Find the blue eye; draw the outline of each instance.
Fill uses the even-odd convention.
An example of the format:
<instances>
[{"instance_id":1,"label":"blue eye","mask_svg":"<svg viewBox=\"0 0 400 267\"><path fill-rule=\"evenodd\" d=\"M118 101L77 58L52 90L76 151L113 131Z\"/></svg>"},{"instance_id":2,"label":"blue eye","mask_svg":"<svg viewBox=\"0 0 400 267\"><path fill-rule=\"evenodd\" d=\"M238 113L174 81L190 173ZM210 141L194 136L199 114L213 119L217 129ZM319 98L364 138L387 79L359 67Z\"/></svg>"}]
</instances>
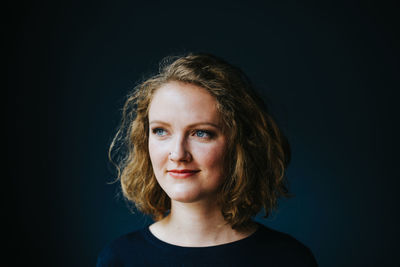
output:
<instances>
[{"instance_id":1,"label":"blue eye","mask_svg":"<svg viewBox=\"0 0 400 267\"><path fill-rule=\"evenodd\" d=\"M209 138L211 137L211 133L207 131L201 130L196 130L195 135L197 136L195 137L204 138Z\"/></svg>"},{"instance_id":2,"label":"blue eye","mask_svg":"<svg viewBox=\"0 0 400 267\"><path fill-rule=\"evenodd\" d=\"M156 128L152 130L153 133L158 136L162 136L166 135L166 130L165 130L161 128Z\"/></svg>"}]
</instances>

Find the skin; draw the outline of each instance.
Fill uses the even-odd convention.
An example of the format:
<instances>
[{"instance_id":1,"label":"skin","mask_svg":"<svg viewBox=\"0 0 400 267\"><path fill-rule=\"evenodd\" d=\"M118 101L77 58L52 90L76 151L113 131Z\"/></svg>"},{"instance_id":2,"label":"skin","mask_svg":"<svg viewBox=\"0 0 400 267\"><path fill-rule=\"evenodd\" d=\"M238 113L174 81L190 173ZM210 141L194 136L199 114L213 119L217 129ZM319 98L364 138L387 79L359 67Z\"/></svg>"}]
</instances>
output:
<instances>
[{"instance_id":1,"label":"skin","mask_svg":"<svg viewBox=\"0 0 400 267\"><path fill-rule=\"evenodd\" d=\"M235 231L225 221L216 202L219 187L225 178L224 164L227 146L227 139L222 130L216 99L203 88L190 84L178 82L169 82L156 91L149 108L149 154L157 181L171 199L171 211L168 216L150 226L150 231L159 239L171 244L182 246L197 247L212 246L232 242L246 237L255 231L255 229L244 233Z\"/></svg>"}]
</instances>

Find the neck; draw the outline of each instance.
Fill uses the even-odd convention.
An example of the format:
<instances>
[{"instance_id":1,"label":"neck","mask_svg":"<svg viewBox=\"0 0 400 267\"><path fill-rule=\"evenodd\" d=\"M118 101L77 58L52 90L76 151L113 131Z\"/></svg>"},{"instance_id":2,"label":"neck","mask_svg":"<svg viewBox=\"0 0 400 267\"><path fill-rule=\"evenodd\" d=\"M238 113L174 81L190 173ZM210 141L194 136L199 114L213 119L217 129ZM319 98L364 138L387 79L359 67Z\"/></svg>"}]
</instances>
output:
<instances>
[{"instance_id":1,"label":"neck","mask_svg":"<svg viewBox=\"0 0 400 267\"><path fill-rule=\"evenodd\" d=\"M203 236L209 233L214 233L219 230L227 228L227 229L231 229L230 225L227 224L223 217L219 207L211 204L209 206L205 203L200 204L198 203L181 203L173 201L171 204L171 212L167 218L169 223L175 228L180 231L190 232L199 234Z\"/></svg>"},{"instance_id":2,"label":"neck","mask_svg":"<svg viewBox=\"0 0 400 267\"><path fill-rule=\"evenodd\" d=\"M224 219L219 207L215 205L215 202L211 203L184 203L172 201L170 214L162 220L152 225L150 229L153 234L160 239L168 243L176 245L192 247L200 247L217 245L236 241L246 237L255 231L255 229L245 233L234 230Z\"/></svg>"}]
</instances>

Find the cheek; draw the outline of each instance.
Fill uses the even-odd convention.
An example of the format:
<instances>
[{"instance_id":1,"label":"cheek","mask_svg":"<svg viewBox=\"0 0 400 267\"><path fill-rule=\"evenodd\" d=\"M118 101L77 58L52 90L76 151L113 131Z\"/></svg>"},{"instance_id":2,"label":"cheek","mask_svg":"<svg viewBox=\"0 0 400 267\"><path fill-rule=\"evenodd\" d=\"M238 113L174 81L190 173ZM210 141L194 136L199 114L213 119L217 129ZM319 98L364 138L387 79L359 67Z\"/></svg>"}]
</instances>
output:
<instances>
[{"instance_id":1,"label":"cheek","mask_svg":"<svg viewBox=\"0 0 400 267\"><path fill-rule=\"evenodd\" d=\"M166 149L158 142L156 142L150 138L149 141L148 147L149 151L149 154L154 171L156 171L160 168L162 163L164 162L167 157L165 155L166 152L164 150Z\"/></svg>"},{"instance_id":2,"label":"cheek","mask_svg":"<svg viewBox=\"0 0 400 267\"><path fill-rule=\"evenodd\" d=\"M225 147L222 145L215 145L215 146L203 148L198 151L199 155L198 159L199 161L201 160L202 165L207 166L211 171L211 169L215 171L220 170L222 170L224 167Z\"/></svg>"}]
</instances>

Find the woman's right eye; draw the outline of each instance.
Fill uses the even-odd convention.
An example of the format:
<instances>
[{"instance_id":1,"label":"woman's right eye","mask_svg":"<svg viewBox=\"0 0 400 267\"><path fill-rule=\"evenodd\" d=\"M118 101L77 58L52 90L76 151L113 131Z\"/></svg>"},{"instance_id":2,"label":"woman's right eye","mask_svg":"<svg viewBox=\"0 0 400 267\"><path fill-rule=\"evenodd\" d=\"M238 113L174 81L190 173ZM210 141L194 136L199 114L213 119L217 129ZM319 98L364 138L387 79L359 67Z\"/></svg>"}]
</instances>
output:
<instances>
[{"instance_id":1,"label":"woman's right eye","mask_svg":"<svg viewBox=\"0 0 400 267\"><path fill-rule=\"evenodd\" d=\"M165 136L167 134L166 130L165 130L161 128L156 128L152 130L153 134L157 135L158 136Z\"/></svg>"}]
</instances>

